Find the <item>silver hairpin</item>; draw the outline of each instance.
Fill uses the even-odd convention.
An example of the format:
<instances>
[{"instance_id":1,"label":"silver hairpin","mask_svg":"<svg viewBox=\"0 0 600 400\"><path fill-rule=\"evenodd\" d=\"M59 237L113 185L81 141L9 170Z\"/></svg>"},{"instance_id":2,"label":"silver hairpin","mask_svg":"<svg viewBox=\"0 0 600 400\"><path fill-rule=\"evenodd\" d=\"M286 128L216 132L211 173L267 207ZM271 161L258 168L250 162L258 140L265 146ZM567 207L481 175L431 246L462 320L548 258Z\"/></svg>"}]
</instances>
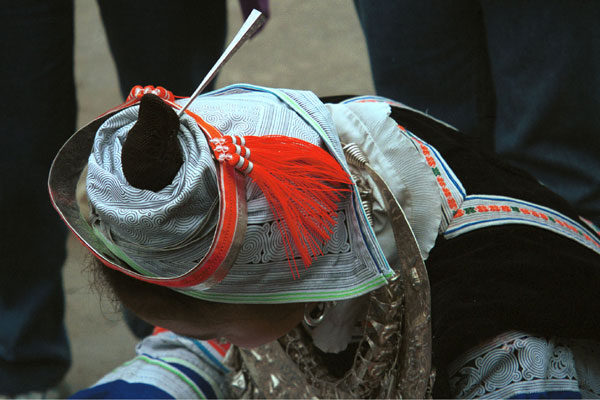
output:
<instances>
[{"instance_id":1,"label":"silver hairpin","mask_svg":"<svg viewBox=\"0 0 600 400\"><path fill-rule=\"evenodd\" d=\"M219 71L243 44L248 39L263 25L265 19L261 12L257 10L253 10L224 52L204 78L187 102L179 111L177 115L180 118L188 107L193 101L206 87L215 77Z\"/></svg>"}]
</instances>

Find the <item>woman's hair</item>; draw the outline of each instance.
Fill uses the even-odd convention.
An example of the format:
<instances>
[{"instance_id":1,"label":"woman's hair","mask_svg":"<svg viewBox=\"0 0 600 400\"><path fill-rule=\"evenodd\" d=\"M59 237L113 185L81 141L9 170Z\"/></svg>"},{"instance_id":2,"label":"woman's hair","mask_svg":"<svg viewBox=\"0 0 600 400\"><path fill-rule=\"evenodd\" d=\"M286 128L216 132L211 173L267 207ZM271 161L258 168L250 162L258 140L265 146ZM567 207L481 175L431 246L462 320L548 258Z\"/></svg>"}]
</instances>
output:
<instances>
[{"instance_id":1,"label":"woman's hair","mask_svg":"<svg viewBox=\"0 0 600 400\"><path fill-rule=\"evenodd\" d=\"M191 307L200 307L206 302L192 298L165 287L151 284L128 276L123 273L104 266L97 258L91 257L91 267L93 271L94 283L95 289L104 295L109 295L112 302L119 302L138 315L160 319L170 318L181 309L188 309Z\"/></svg>"},{"instance_id":2,"label":"woman's hair","mask_svg":"<svg viewBox=\"0 0 600 400\"><path fill-rule=\"evenodd\" d=\"M165 287L149 283L130 277L123 273L104 266L97 258L91 256L94 279L94 287L104 294L108 290L111 295L112 300L117 300L133 312L144 319L165 320L193 320L197 322L216 325L225 324L234 320L260 318L277 318L288 314L297 308L299 304L234 304L211 302L195 298Z\"/></svg>"}]
</instances>

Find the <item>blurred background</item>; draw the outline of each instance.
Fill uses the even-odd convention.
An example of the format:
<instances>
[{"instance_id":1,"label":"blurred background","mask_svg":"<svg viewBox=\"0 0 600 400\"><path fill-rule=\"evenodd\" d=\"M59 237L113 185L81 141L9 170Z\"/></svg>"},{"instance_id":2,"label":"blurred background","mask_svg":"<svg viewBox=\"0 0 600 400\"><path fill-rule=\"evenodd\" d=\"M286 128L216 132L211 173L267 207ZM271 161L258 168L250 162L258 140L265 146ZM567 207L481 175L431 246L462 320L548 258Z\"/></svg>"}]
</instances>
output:
<instances>
[{"instance_id":1,"label":"blurred background","mask_svg":"<svg viewBox=\"0 0 600 400\"><path fill-rule=\"evenodd\" d=\"M270 2L271 17L262 32L243 46L222 70L217 80L217 88L237 83L310 90L320 96L339 94L370 94L374 92L369 67L366 48L352 0L279 0ZM64 269L64 279L67 298L66 322L73 353L73 364L66 380L74 391L90 385L106 373L133 356L137 339L131 334L112 304L92 290L90 283L91 277L85 267L87 263L86 252L74 238L70 237L67 243L68 255ZM78 126L84 125L108 109L122 102L113 61L109 52L95 0L76 0L76 29L75 67L79 108ZM243 23L237 0L227 0L229 28L227 44ZM144 86L154 82L138 82ZM177 66L173 65L173 73L177 73Z\"/></svg>"}]
</instances>

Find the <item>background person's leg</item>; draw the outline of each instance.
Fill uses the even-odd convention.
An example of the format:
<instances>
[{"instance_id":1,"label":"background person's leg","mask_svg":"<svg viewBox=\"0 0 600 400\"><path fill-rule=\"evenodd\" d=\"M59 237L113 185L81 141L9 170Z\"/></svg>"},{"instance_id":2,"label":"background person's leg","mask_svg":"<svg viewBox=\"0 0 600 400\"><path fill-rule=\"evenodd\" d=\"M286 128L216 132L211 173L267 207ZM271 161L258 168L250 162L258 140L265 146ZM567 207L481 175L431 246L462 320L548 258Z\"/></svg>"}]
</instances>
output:
<instances>
[{"instance_id":1,"label":"background person's leg","mask_svg":"<svg viewBox=\"0 0 600 400\"><path fill-rule=\"evenodd\" d=\"M600 2L593 0L573 2L557 1L484 1L482 5L488 38L488 45L497 100L497 117L494 131L496 151L514 164L526 169L542 182L571 202L582 215L600 225L600 23Z\"/></svg>"},{"instance_id":2,"label":"background person's leg","mask_svg":"<svg viewBox=\"0 0 600 400\"><path fill-rule=\"evenodd\" d=\"M16 2L3 2L0 14L0 53L3 57L0 67L0 85L3 91L3 105L0 111L0 127L2 140L0 162L2 185L0 192L0 208L2 228L0 243L0 394L14 394L46 389L60 381L70 365L70 353L63 322L64 305L61 274L61 268L64 261L66 230L50 203L47 188L47 177L51 162L61 145L74 132L76 110L73 73L73 5L71 0L45 2L24 0Z\"/></svg>"},{"instance_id":3,"label":"background person's leg","mask_svg":"<svg viewBox=\"0 0 600 400\"><path fill-rule=\"evenodd\" d=\"M226 1L201 2L194 0L131 0L116 2L112 0L97 0L109 42L110 48L115 60L122 94L124 98L136 84L162 86L179 96L190 96L221 54L224 47L227 24ZM152 332L154 328L124 308L124 318L132 332L139 338L143 338ZM214 80L205 91L212 90Z\"/></svg>"},{"instance_id":4,"label":"background person's leg","mask_svg":"<svg viewBox=\"0 0 600 400\"><path fill-rule=\"evenodd\" d=\"M481 10L477 2L469 0L456 1L436 0L419 1L409 0L391 1L376 5L369 0L354 0L366 39L377 94L397 100L451 124L466 133L479 137L483 145L491 147L492 139L490 134L493 123L493 90L490 79L488 60L485 44L485 34L481 18Z\"/></svg>"},{"instance_id":5,"label":"background person's leg","mask_svg":"<svg viewBox=\"0 0 600 400\"><path fill-rule=\"evenodd\" d=\"M219 57L223 49L227 26L226 3L220 0L208 2L192 0L130 0L124 1L98 0L98 2L112 53L115 59L122 92L125 97L135 84L161 86L170 90L176 95L189 96Z\"/></svg>"}]
</instances>

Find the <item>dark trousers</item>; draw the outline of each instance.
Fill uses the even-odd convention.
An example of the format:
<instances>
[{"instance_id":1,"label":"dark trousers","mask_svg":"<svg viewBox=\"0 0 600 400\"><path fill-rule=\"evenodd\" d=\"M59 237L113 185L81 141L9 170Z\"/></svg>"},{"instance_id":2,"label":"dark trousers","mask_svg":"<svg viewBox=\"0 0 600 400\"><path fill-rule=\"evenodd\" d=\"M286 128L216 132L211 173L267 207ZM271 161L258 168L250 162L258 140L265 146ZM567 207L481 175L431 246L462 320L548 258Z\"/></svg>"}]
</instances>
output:
<instances>
[{"instance_id":1,"label":"dark trousers","mask_svg":"<svg viewBox=\"0 0 600 400\"><path fill-rule=\"evenodd\" d=\"M66 230L51 206L47 192L47 176L51 162L61 145L75 131L76 103L73 70L73 0L29 0L17 1L3 0L0 4L0 55L0 81L3 94L0 123L2 142L0 149L1 176L0 203L2 233L0 240L0 394L13 394L45 389L61 380L70 366L70 352L63 321L64 305L61 271L65 256ZM125 1L98 0L112 53L116 61L123 96L135 84L164 86L178 95L189 95L218 57L223 47L226 31L226 2L200 2L192 0L164 1L145 0Z\"/></svg>"},{"instance_id":2,"label":"dark trousers","mask_svg":"<svg viewBox=\"0 0 600 400\"><path fill-rule=\"evenodd\" d=\"M483 147L494 150L514 164L524 169L572 203L580 213L600 225L600 23L600 2L594 0L570 1L472 0L399 0L375 3L367 0L355 0L367 42L375 85L378 94L398 100L451 124L466 133L476 136Z\"/></svg>"}]
</instances>

